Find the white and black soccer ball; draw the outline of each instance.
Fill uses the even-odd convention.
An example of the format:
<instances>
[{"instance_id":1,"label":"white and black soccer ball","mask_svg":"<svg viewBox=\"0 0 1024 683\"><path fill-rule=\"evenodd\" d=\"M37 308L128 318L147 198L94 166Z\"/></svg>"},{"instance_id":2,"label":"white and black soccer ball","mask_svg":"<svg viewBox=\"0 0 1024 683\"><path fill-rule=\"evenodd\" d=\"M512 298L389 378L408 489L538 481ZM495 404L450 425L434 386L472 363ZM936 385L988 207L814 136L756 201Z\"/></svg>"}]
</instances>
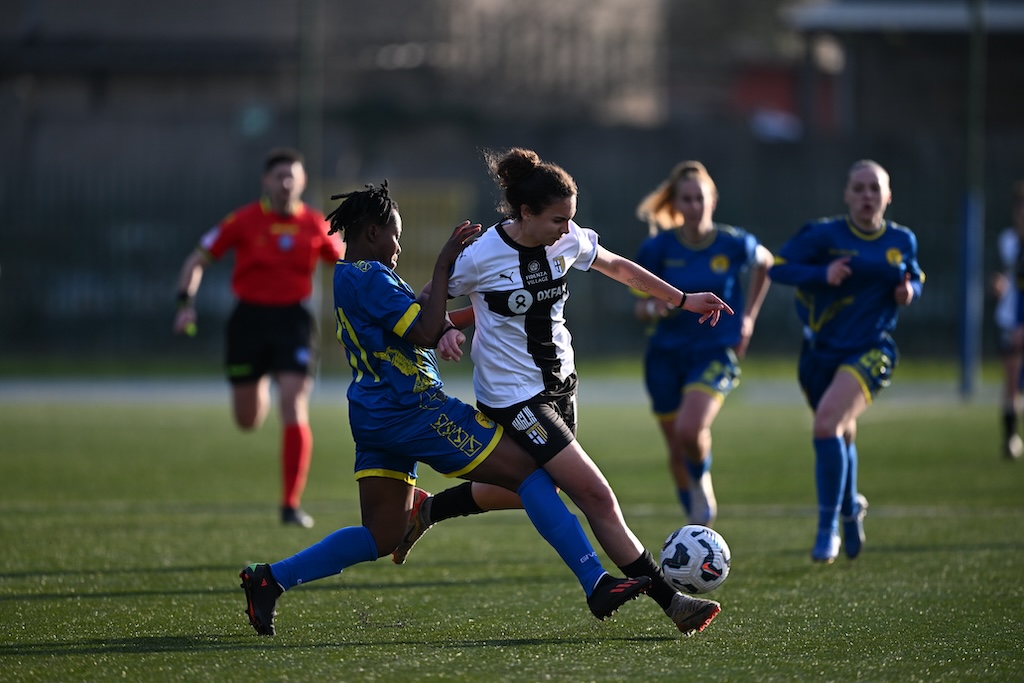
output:
<instances>
[{"instance_id":1,"label":"white and black soccer ball","mask_svg":"<svg viewBox=\"0 0 1024 683\"><path fill-rule=\"evenodd\" d=\"M673 586L683 592L693 594L707 593L716 589L724 582L729 573L731 565L731 551L723 537L712 529L699 525L686 525L672 532L664 543L660 557L660 563L666 578Z\"/></svg>"}]
</instances>

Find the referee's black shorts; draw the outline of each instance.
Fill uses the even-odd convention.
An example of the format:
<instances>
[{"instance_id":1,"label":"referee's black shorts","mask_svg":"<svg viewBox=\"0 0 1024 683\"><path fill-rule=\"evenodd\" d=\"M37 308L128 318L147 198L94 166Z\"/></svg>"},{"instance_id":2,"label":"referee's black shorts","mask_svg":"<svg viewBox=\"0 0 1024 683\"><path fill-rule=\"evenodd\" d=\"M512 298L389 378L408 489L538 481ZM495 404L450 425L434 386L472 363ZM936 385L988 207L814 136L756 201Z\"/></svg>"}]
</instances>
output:
<instances>
[{"instance_id":1,"label":"referee's black shorts","mask_svg":"<svg viewBox=\"0 0 1024 683\"><path fill-rule=\"evenodd\" d=\"M239 302L232 313L227 324L225 365L228 380L232 383L254 382L267 373L288 372L314 374L318 360L319 348L319 337L315 319L302 304L272 306Z\"/></svg>"}]
</instances>

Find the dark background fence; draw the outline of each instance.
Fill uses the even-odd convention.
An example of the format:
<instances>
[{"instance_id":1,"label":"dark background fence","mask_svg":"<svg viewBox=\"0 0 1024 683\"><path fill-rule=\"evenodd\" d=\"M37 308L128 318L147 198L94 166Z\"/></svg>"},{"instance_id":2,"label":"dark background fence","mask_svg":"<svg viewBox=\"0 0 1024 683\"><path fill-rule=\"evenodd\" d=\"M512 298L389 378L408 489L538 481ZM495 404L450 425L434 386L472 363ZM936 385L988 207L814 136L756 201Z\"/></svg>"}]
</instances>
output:
<instances>
[{"instance_id":1,"label":"dark background fence","mask_svg":"<svg viewBox=\"0 0 1024 683\"><path fill-rule=\"evenodd\" d=\"M198 299L200 334L192 340L170 335L177 268L201 234L236 206L257 198L262 157L271 145L302 146L311 163L309 202L329 211L328 194L388 178L407 222L400 272L416 288L428 279L434 256L453 225L465 218L485 223L495 220L496 193L480 151L526 145L569 170L580 185L578 222L597 228L606 247L631 257L647 231L634 217L635 204L682 159L703 160L719 186L718 220L746 228L774 251L807 220L843 212L842 189L851 162L872 157L890 170L895 199L887 215L915 230L927 279L924 297L904 313L896 338L905 354L953 359L958 354L964 280L962 238L967 179L968 47L967 2L897 2L863 7L868 22L855 29L829 28L827 12L784 21L785 11L804 8L859 10L857 0L826 3L800 0L602 0L526 1L499 6L477 0L295 0L193 0L135 13L129 0L22 2L18 19L0 26L0 352L5 359L123 360L220 358L223 322L230 309L229 262L208 269ZM1009 222L1010 184L1024 175L1024 52L1024 3L998 3L989 25L984 144L986 270L995 269L995 234ZM625 288L593 273L571 277L569 315L581 354L617 354L639 352L644 340ZM800 338L788 287L771 288L750 353L792 354ZM325 271L314 299L328 349L334 333ZM936 13L949 19L941 30L919 29L911 19ZM983 350L994 354L990 299L985 298ZM907 23L886 24L891 9Z\"/></svg>"},{"instance_id":2,"label":"dark background fence","mask_svg":"<svg viewBox=\"0 0 1024 683\"><path fill-rule=\"evenodd\" d=\"M779 144L759 142L745 128L693 126L644 131L567 126L524 131L478 131L459 137L422 130L412 135L394 130L363 178L325 179L324 194L388 177L406 220L405 247L399 269L415 288L427 281L433 259L451 227L464 217L485 223L495 220L497 195L478 150L485 147L530 146L573 173L581 189L577 220L598 230L606 247L631 257L647 232L633 214L636 203L682 158L703 159L716 181L721 195L717 219L752 230L769 249L777 249L804 221L844 211L841 196L847 167L856 158L873 157L890 169L895 194L889 217L915 230L927 279L925 296L905 312L897 337L904 351L952 357L957 350L962 280L960 262L963 196L958 145L917 144L912 140L876 140ZM198 298L202 335L185 345L169 333L178 266L201 234L237 205L253 199L258 191L258 161L235 174L207 173L200 162L190 171L168 170L155 163L131 168L70 168L27 176L8 173L4 180L0 351L6 354L176 355L197 350L219 354L220 327L230 309L229 262L209 268ZM634 352L642 343L642 330L631 318L631 298L622 286L598 275L578 273L571 278L570 315L580 351ZM1024 140L1005 140L989 149L989 216L986 243L993 246L996 232L1008 223L1008 191L1024 149ZM753 348L756 352L777 353L791 350L799 336L788 287L770 289ZM333 333L328 300L320 299L326 336ZM401 151L406 144L421 148L415 157ZM311 202L330 207L321 197L309 197Z\"/></svg>"}]
</instances>

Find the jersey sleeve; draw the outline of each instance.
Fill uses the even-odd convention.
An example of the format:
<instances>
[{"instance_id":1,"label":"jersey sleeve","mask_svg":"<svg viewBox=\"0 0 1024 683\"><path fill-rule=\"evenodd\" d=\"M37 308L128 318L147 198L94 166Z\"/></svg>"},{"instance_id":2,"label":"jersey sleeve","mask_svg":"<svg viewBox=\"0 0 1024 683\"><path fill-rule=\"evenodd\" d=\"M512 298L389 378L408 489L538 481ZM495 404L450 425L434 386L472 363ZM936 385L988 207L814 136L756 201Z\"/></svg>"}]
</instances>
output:
<instances>
[{"instance_id":1,"label":"jersey sleeve","mask_svg":"<svg viewBox=\"0 0 1024 683\"><path fill-rule=\"evenodd\" d=\"M577 260L573 264L574 268L585 271L590 269L597 257L599 242L599 236L597 232L590 228L585 228L580 226L573 221L570 221L570 229L574 231L576 235L579 248L579 252Z\"/></svg>"},{"instance_id":2,"label":"jersey sleeve","mask_svg":"<svg viewBox=\"0 0 1024 683\"><path fill-rule=\"evenodd\" d=\"M742 243L745 255L745 260L743 264L743 268L748 268L756 263L757 253L757 249L760 244L757 238L749 232L741 231L742 239Z\"/></svg>"},{"instance_id":3,"label":"jersey sleeve","mask_svg":"<svg viewBox=\"0 0 1024 683\"><path fill-rule=\"evenodd\" d=\"M211 255L211 248L218 238L220 230L220 225L211 228L201 236L197 245L198 249L206 253Z\"/></svg>"},{"instance_id":4,"label":"jersey sleeve","mask_svg":"<svg viewBox=\"0 0 1024 683\"><path fill-rule=\"evenodd\" d=\"M326 263L332 264L340 258L344 252L344 244L341 240L339 234L329 235L330 226L323 215L320 211L311 210L313 221L317 229L319 237L319 253L320 259Z\"/></svg>"},{"instance_id":5,"label":"jersey sleeve","mask_svg":"<svg viewBox=\"0 0 1024 683\"><path fill-rule=\"evenodd\" d=\"M341 239L335 234L330 236L326 236L321 251L322 260L327 263L333 263L342 258L345 251L345 246Z\"/></svg>"},{"instance_id":6,"label":"jersey sleeve","mask_svg":"<svg viewBox=\"0 0 1024 683\"><path fill-rule=\"evenodd\" d=\"M925 279L925 275L920 266L917 259L917 242L915 234L908 230L907 233L909 242L905 272L910 274L910 283L913 290L915 300L921 296Z\"/></svg>"},{"instance_id":7,"label":"jersey sleeve","mask_svg":"<svg viewBox=\"0 0 1024 683\"><path fill-rule=\"evenodd\" d=\"M819 263L818 235L820 231L816 230L817 225L812 223L806 225L780 249L769 272L770 279L777 283L801 287L827 284L828 263Z\"/></svg>"},{"instance_id":8,"label":"jersey sleeve","mask_svg":"<svg viewBox=\"0 0 1024 683\"><path fill-rule=\"evenodd\" d=\"M363 306L371 322L404 338L408 331L419 317L421 309L410 289L404 286L394 273L387 270L375 262L361 288L360 297L363 301L372 302L372 306Z\"/></svg>"},{"instance_id":9,"label":"jersey sleeve","mask_svg":"<svg viewBox=\"0 0 1024 683\"><path fill-rule=\"evenodd\" d=\"M452 267L449 279L448 290L448 296L451 298L468 295L477 290L479 284L478 271L475 258L475 250L471 244L467 249L460 253Z\"/></svg>"},{"instance_id":10,"label":"jersey sleeve","mask_svg":"<svg viewBox=\"0 0 1024 683\"><path fill-rule=\"evenodd\" d=\"M237 214L231 213L218 224L204 234L200 241L199 247L216 260L221 259L229 250L235 246L238 234L238 227Z\"/></svg>"}]
</instances>

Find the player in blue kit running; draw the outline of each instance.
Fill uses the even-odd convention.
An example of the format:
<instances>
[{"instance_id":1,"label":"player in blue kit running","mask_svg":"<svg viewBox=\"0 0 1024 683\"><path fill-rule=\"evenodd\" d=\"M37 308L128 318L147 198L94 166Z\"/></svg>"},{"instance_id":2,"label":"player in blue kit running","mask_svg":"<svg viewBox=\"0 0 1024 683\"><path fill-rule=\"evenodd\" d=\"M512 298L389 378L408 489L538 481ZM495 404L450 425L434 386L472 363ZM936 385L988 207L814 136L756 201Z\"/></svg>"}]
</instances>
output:
<instances>
[{"instance_id":1,"label":"player in blue kit running","mask_svg":"<svg viewBox=\"0 0 1024 683\"><path fill-rule=\"evenodd\" d=\"M744 356L769 285L767 273L772 261L772 253L747 231L712 221L718 198L716 186L703 164L693 160L677 164L668 177L638 205L637 216L649 225L649 236L642 244L635 262L682 291L714 291L734 310L735 315L723 317L716 327L701 326L696 318L669 307L661 300L637 291L636 318L650 323L650 335L644 358L644 379L651 405L668 447L670 467L678 498L691 524L712 525L718 509L711 478L712 450L711 428L727 395L738 385L740 376L739 359ZM743 293L742 273L750 271L747 296Z\"/></svg>"},{"instance_id":2,"label":"player in blue kit running","mask_svg":"<svg viewBox=\"0 0 1024 683\"><path fill-rule=\"evenodd\" d=\"M898 350L890 334L896 326L899 309L920 297L925 277L917 262L917 240L912 230L883 218L892 197L889 174L875 161L862 160L851 165L844 195L849 214L808 223L780 249L769 275L775 282L796 286L795 308L803 325L804 335L798 370L800 384L814 413L813 441L816 458L815 478L819 510L818 529L811 555L814 561L831 563L840 551L839 523L841 514L844 549L849 558L858 557L864 542L863 520L868 502L857 490L858 457L855 442L858 417L867 409L876 394L890 384L891 375L898 362Z\"/></svg>"},{"instance_id":3,"label":"player in blue kit running","mask_svg":"<svg viewBox=\"0 0 1024 683\"><path fill-rule=\"evenodd\" d=\"M418 460L445 475L495 485L517 492L532 523L575 574L586 594L590 610L599 620L610 616L619 606L647 590L651 579L617 579L606 573L576 517L569 512L548 474L495 423L474 408L444 393L433 348L451 325L446 309L449 272L456 258L480 231L480 225L460 224L441 250L433 273L431 293L420 297L394 272L401 251L402 219L385 183L381 186L333 197L345 200L330 216L331 232L344 231L347 254L335 267L334 294L338 336L353 374L347 394L350 424L355 444L355 476L358 482L363 524L339 529L296 555L272 564L251 564L240 572L250 623L260 635L273 635L276 603L283 592L298 585L339 573L349 566L390 555L402 539L413 504Z\"/></svg>"},{"instance_id":4,"label":"player in blue kit running","mask_svg":"<svg viewBox=\"0 0 1024 683\"><path fill-rule=\"evenodd\" d=\"M1022 404L1022 390L1024 386L1024 369L1022 365L1024 330L1018 337L1018 302L1024 299L1019 298L1018 289L1024 282L1024 198L1024 181L1018 181L1013 184L1011 210L1013 224L1001 230L998 236L997 247L1000 269L993 277L991 283L992 290L997 300L994 310L994 320L998 331L997 342L1003 368L1002 398L1000 407L1003 431L1003 456L1012 461L1021 458L1024 453L1024 444L1018 431L1018 425Z\"/></svg>"}]
</instances>

